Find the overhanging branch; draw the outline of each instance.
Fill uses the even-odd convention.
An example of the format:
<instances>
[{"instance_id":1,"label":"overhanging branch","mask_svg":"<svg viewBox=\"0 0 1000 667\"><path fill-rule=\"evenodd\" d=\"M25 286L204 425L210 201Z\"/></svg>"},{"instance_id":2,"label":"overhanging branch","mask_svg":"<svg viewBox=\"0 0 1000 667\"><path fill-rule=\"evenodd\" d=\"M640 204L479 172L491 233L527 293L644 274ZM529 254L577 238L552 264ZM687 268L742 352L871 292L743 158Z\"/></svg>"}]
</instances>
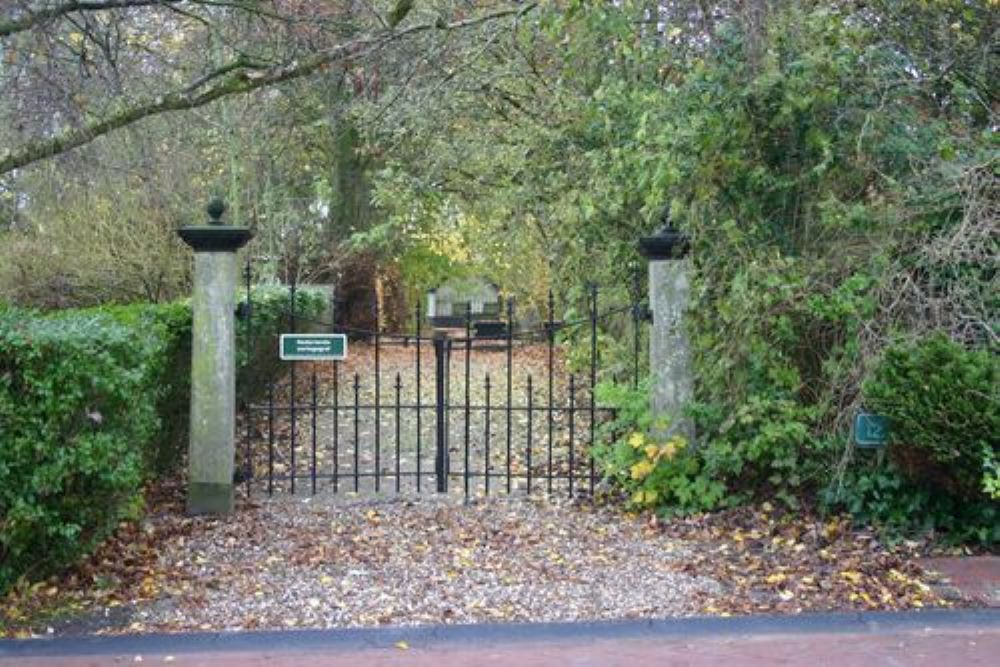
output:
<instances>
[{"instance_id":1,"label":"overhanging branch","mask_svg":"<svg viewBox=\"0 0 1000 667\"><path fill-rule=\"evenodd\" d=\"M31 29L37 25L75 12L92 11L103 11L126 8L139 7L146 7L154 5L173 4L181 0L72 0L61 4L35 11L29 11L19 18L14 19L0 20L0 38Z\"/></svg>"},{"instance_id":2,"label":"overhanging branch","mask_svg":"<svg viewBox=\"0 0 1000 667\"><path fill-rule=\"evenodd\" d=\"M310 75L320 69L349 55L353 57L383 48L392 43L419 33L437 29L452 30L467 28L511 16L523 15L535 8L535 2L521 7L500 10L477 17L453 22L442 25L436 22L416 24L401 30L380 33L351 41L316 53L308 57L270 68L253 68L247 63L238 61L225 65L181 89L137 103L123 110L66 131L55 136L30 141L17 149L0 151L0 176L38 161L52 157L86 144L101 136L149 117L167 112L193 109L225 97L249 92ZM129 0L133 2L145 2L148 0Z\"/></svg>"}]
</instances>

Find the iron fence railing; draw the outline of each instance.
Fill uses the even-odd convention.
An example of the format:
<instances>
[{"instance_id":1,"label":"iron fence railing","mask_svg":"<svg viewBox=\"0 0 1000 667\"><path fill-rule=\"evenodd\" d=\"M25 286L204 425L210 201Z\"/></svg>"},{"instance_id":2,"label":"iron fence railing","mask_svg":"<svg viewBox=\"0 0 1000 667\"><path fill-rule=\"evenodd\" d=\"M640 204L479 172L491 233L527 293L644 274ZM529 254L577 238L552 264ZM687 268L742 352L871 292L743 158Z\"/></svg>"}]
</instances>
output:
<instances>
[{"instance_id":1,"label":"iron fence railing","mask_svg":"<svg viewBox=\"0 0 1000 667\"><path fill-rule=\"evenodd\" d=\"M313 494L323 485L334 492L433 491L469 495L502 492L592 493L599 478L593 455L599 423L613 415L613 408L597 404L596 390L599 364L598 331L602 320L630 315L634 323L634 382L638 382L641 329L646 310L637 303L598 310L598 287L590 287L587 317L567 322L555 321L555 299L549 295L547 319L537 329L516 331L514 302L507 300L502 336L475 336L471 313L466 313L464 331L425 333L421 309L416 307L413 332L364 330L297 316L294 284L289 286L288 327L294 333L302 323L358 338L365 364L351 359L353 371L345 370L345 362L288 362L288 375L268 385L265 399L242 405L244 439L242 472L249 492L257 482L269 495L281 490L296 494L305 483ZM589 356L584 373L568 372L559 358L557 336L574 328L589 338ZM252 306L244 308L248 343L253 338ZM249 303L251 275L247 270L247 298ZM390 364L383 358L393 350Z\"/></svg>"}]
</instances>

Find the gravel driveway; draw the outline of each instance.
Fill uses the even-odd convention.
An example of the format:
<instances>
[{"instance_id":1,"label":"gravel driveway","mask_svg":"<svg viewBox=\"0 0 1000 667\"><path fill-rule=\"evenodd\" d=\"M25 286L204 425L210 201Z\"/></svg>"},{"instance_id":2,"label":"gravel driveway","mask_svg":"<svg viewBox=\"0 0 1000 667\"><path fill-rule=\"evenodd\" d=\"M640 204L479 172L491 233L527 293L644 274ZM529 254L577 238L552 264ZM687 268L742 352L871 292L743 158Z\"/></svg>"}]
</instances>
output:
<instances>
[{"instance_id":1,"label":"gravel driveway","mask_svg":"<svg viewBox=\"0 0 1000 667\"><path fill-rule=\"evenodd\" d=\"M679 573L675 561L686 553L682 543L646 528L646 523L588 506L512 496L462 503L446 496L374 501L348 495L321 494L308 499L277 496L247 508L228 519L195 519L186 533L161 543L156 571L150 577L159 594L135 607L124 631L222 630L299 627L339 627L511 621L557 621L690 615L700 610L699 597L719 590L712 581Z\"/></svg>"}]
</instances>

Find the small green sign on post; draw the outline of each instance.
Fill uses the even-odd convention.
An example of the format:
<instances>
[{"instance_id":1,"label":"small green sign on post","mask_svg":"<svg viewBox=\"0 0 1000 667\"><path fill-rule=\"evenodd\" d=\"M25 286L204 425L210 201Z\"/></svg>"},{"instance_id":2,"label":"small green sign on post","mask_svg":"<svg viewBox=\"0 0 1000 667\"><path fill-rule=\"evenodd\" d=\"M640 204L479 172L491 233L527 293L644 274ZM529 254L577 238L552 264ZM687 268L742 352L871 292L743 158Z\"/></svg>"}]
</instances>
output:
<instances>
[{"instance_id":1,"label":"small green sign on post","mask_svg":"<svg viewBox=\"0 0 1000 667\"><path fill-rule=\"evenodd\" d=\"M280 334L279 355L281 360L292 361L325 361L330 360L337 361L346 359L347 353L347 337L343 334Z\"/></svg>"},{"instance_id":2,"label":"small green sign on post","mask_svg":"<svg viewBox=\"0 0 1000 667\"><path fill-rule=\"evenodd\" d=\"M854 431L854 439L858 448L881 448L886 446L889 433L889 422L887 417L864 412L860 412L855 416Z\"/></svg>"}]
</instances>

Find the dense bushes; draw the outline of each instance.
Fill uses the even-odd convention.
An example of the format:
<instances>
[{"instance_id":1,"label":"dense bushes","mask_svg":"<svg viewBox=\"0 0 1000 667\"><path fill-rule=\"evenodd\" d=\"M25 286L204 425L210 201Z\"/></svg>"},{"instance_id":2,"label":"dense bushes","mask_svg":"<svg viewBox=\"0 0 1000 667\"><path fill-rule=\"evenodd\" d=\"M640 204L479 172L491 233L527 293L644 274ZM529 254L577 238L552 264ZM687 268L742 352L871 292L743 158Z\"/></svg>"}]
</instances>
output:
<instances>
[{"instance_id":1,"label":"dense bushes","mask_svg":"<svg viewBox=\"0 0 1000 667\"><path fill-rule=\"evenodd\" d=\"M863 386L866 407L891 418L888 463L858 461L848 469L841 483L827 490L823 499L833 507L843 507L861 520L880 525L894 533L932 532L948 534L951 539L992 544L1000 542L1000 510L996 501L997 459L1000 448L1000 358L986 350L968 350L939 334L916 341L889 345Z\"/></svg>"},{"instance_id":2,"label":"dense bushes","mask_svg":"<svg viewBox=\"0 0 1000 667\"><path fill-rule=\"evenodd\" d=\"M69 563L103 539L122 517L133 516L141 509L140 489L145 475L146 445L154 439L160 426L156 410L167 342L163 336L123 325L107 315L84 314L77 317L43 318L10 310L0 317L0 423L2 427L2 450L0 454L0 591L21 576L33 577Z\"/></svg>"},{"instance_id":3,"label":"dense bushes","mask_svg":"<svg viewBox=\"0 0 1000 667\"><path fill-rule=\"evenodd\" d=\"M42 314L18 309L0 308L0 592L21 576L33 578L67 565L101 541L125 517L135 516L141 509L141 488L150 475L168 470L180 463L186 443L189 390L191 310L186 302L162 305L115 306ZM287 292L278 288L258 288L254 293L254 345L248 346L243 327L239 327L240 368L249 368L277 355L272 335L286 322ZM325 303L322 291L301 290L296 309L305 317L317 317Z\"/></svg>"},{"instance_id":4,"label":"dense bushes","mask_svg":"<svg viewBox=\"0 0 1000 667\"><path fill-rule=\"evenodd\" d=\"M616 185L646 184L636 195L657 218L664 209L691 238L692 296L688 322L696 379L697 465L691 469L725 485L725 502L777 498L792 506L816 500L897 531L932 529L953 538L995 542L998 433L996 330L998 279L996 269L997 157L968 79L938 78L940 52L929 50L890 15L877 23L899 30L891 41L848 6L832 8L829 3L773 3L755 32L737 20L725 22L695 62L672 62L658 50L641 54L671 73L664 85L640 91L634 84L605 80L597 115L636 144L618 163ZM957 3L964 12L942 41L942 48L989 67L971 56L990 34L982 3ZM885 462L855 450L850 431L853 417L862 408L890 416L894 433ZM913 20L933 22L951 11L942 3L913 13ZM672 511L677 503L660 490L663 511ZM864 3L874 13L888 3Z\"/></svg>"},{"instance_id":5,"label":"dense bushes","mask_svg":"<svg viewBox=\"0 0 1000 667\"><path fill-rule=\"evenodd\" d=\"M866 406L891 418L891 453L894 460L911 481L958 498L975 499L982 495L989 461L996 456L1000 441L1000 358L985 350L967 350L940 335L914 343L893 345L887 348L880 362L863 387Z\"/></svg>"}]
</instances>

